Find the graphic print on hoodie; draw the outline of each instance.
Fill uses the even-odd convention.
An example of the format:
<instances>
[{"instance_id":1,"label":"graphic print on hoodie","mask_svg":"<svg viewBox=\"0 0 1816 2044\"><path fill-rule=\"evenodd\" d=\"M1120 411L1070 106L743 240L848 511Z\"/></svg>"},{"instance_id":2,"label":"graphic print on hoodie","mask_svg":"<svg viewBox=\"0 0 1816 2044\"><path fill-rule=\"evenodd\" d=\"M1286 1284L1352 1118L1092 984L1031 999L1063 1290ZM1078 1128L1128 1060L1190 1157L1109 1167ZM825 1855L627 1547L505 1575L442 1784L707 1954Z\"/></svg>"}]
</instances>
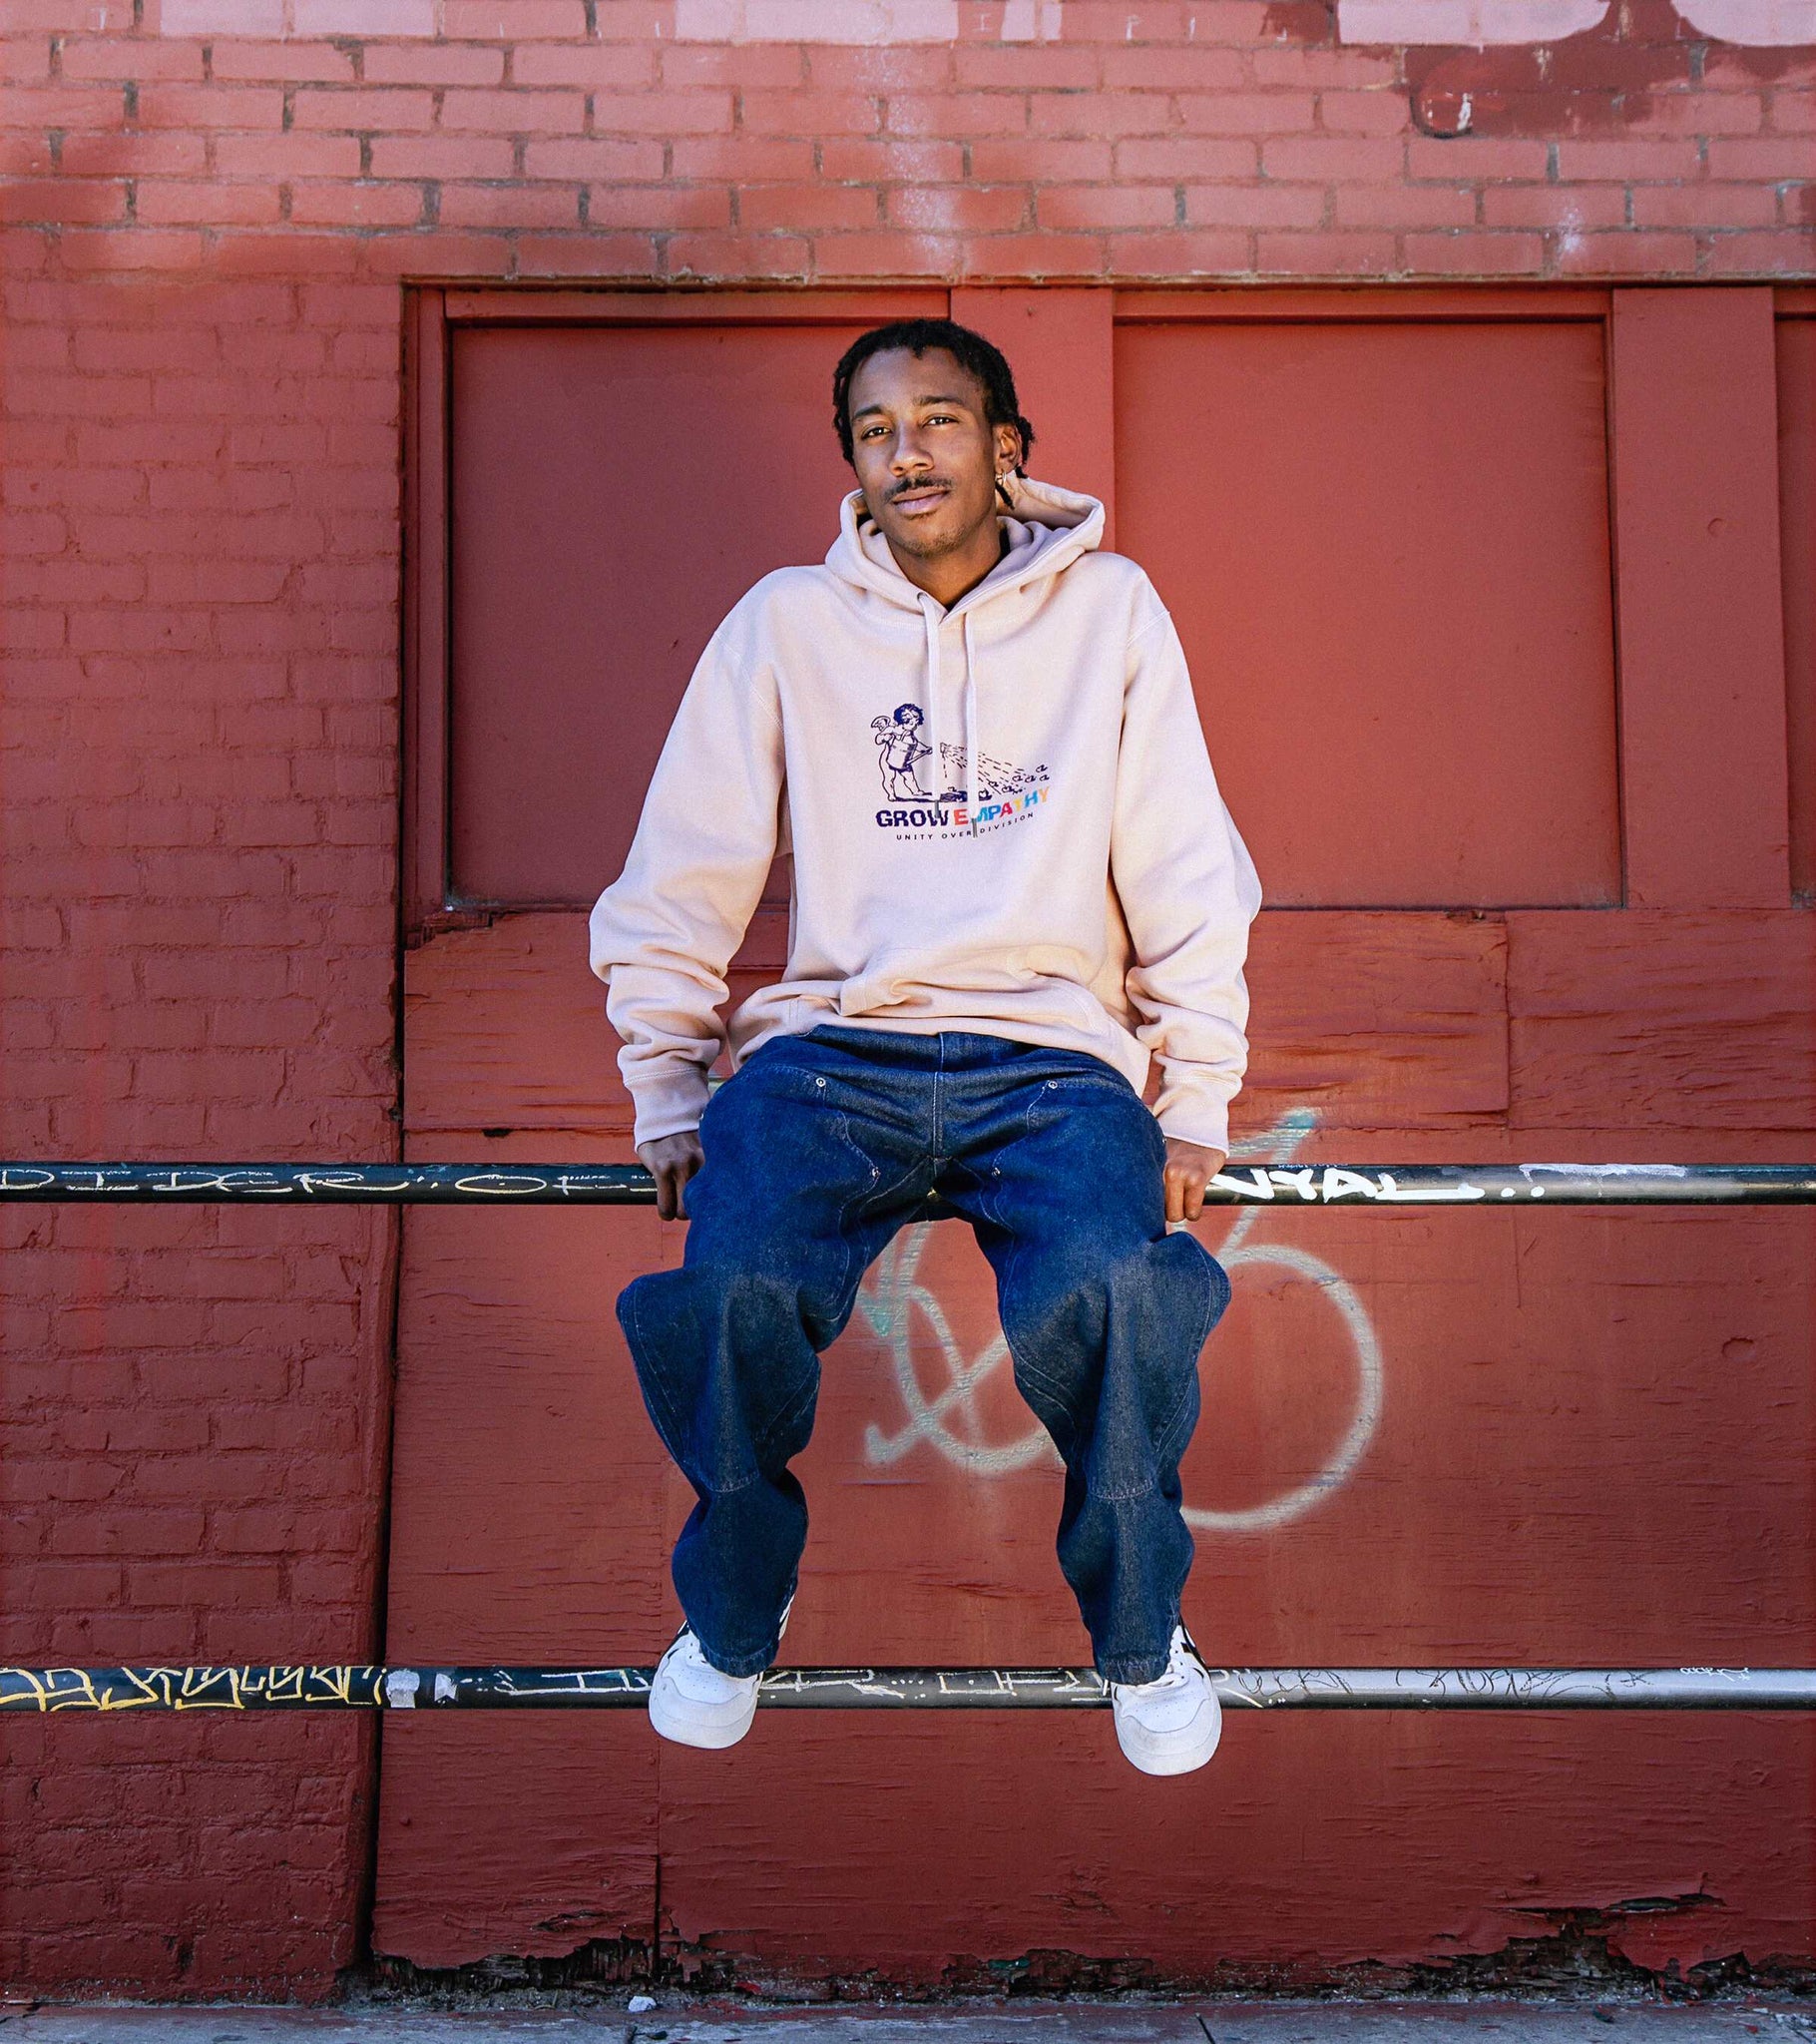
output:
<instances>
[{"instance_id":1,"label":"graphic print on hoodie","mask_svg":"<svg viewBox=\"0 0 1816 2044\"><path fill-rule=\"evenodd\" d=\"M969 828L969 776L963 748L942 745L944 770L929 766L936 788L922 788L917 772L919 762L930 759L933 748L918 739L923 716L918 704L899 705L892 716L872 719L872 728L879 751L884 794L894 803L915 802L914 809L883 808L876 811L876 823L884 828ZM976 798L980 808L978 823L985 825L1023 815L1042 798L1048 775L1045 766L1031 769L1011 766L985 756L981 758Z\"/></svg>"},{"instance_id":2,"label":"graphic print on hoodie","mask_svg":"<svg viewBox=\"0 0 1816 2044\"><path fill-rule=\"evenodd\" d=\"M1003 559L949 610L907 580L853 490L825 563L766 575L731 609L700 657L663 747L623 873L601 894L590 916L590 965L604 981L640 1144L695 1126L707 1099L707 1070L726 1047L733 1069L767 1038L825 1023L916 1032L971 1030L1098 1055L1143 1089L1152 1058L1162 1074L1154 1111L1164 1132L1220 1149L1246 1060L1246 936L1261 897L1253 867L1216 785L1181 647L1166 610L1138 565L1102 549L1104 507L1088 495L1012 478ZM786 963L720 1025L726 973L778 851L793 853Z\"/></svg>"}]
</instances>

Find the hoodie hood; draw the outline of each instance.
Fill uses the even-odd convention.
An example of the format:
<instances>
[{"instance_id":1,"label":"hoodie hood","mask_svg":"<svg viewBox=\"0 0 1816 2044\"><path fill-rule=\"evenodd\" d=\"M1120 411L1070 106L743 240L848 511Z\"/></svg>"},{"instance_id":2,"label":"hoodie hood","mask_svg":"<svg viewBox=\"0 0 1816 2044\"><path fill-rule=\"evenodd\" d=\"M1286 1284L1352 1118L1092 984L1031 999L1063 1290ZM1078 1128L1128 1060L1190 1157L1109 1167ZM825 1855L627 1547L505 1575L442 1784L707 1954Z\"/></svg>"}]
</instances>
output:
<instances>
[{"instance_id":1,"label":"hoodie hood","mask_svg":"<svg viewBox=\"0 0 1816 2044\"><path fill-rule=\"evenodd\" d=\"M975 778L982 746L977 649L971 626L973 612L1004 593L1059 573L1102 543L1106 517L1104 504L1092 496L1010 474L1002 484L1011 506L998 517L1009 546L995 567L949 610L903 575L882 532L868 514L861 489L848 492L840 508L840 530L825 560L834 575L900 608L920 612L925 633L924 716L936 778L944 778L941 713L941 626L950 617L960 617L966 654L963 712L965 773L968 791ZM969 831L975 836L978 826L975 801Z\"/></svg>"}]
</instances>

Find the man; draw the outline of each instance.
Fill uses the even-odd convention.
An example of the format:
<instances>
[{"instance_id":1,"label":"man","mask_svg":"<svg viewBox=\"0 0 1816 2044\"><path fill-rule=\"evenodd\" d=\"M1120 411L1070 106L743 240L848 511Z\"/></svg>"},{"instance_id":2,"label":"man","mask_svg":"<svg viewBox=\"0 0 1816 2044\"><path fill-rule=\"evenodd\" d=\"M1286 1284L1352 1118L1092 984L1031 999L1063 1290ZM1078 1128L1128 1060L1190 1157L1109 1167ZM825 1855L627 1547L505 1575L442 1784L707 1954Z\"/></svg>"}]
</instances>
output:
<instances>
[{"instance_id":1,"label":"man","mask_svg":"<svg viewBox=\"0 0 1816 2044\"><path fill-rule=\"evenodd\" d=\"M659 1666L649 1708L659 1734L696 1746L729 1747L746 1732L793 1595L808 1515L789 1463L810 1437L822 1352L848 1320L863 1272L932 1190L967 1219L993 1269L1016 1380L1067 1466L1057 1549L1112 1695L1119 1745L1143 1772L1172 1775L1204 1765L1219 1737L1218 1700L1179 1616L1193 1542L1181 1516L1178 1465L1198 1413L1197 1356L1230 1295L1224 1272L1184 1228L1226 1156L1226 1107L1245 1069L1245 947L1260 888L1213 778L1177 635L1142 571L1102 549L1103 505L1025 477L1032 433L999 350L950 320L906 320L864 334L834 371L835 427L857 477L825 565L769 574L734 607L702 654L662 752L624 872L593 909L590 940L661 1215L689 1219L682 1268L636 1278L616 1305L652 1419L698 1496L673 1557L685 1624ZM779 846L793 851L788 954L782 980L745 1000L727 1025L733 1074L708 1097L725 976ZM1152 1054L1162 1078L1151 1113L1140 1096Z\"/></svg>"}]
</instances>

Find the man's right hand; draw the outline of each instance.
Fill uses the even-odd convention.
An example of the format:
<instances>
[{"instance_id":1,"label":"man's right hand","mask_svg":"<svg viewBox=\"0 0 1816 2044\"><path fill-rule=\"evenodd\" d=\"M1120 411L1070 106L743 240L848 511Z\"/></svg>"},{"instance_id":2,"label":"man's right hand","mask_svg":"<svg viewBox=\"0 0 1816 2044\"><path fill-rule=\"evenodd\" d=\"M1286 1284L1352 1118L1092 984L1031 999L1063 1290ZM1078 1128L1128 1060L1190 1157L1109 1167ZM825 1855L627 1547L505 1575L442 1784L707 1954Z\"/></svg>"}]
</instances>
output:
<instances>
[{"instance_id":1,"label":"man's right hand","mask_svg":"<svg viewBox=\"0 0 1816 2044\"><path fill-rule=\"evenodd\" d=\"M658 1213L667 1222L683 1215L682 1189L701 1166L703 1154L697 1130L686 1130L637 1146L637 1155L656 1180Z\"/></svg>"}]
</instances>

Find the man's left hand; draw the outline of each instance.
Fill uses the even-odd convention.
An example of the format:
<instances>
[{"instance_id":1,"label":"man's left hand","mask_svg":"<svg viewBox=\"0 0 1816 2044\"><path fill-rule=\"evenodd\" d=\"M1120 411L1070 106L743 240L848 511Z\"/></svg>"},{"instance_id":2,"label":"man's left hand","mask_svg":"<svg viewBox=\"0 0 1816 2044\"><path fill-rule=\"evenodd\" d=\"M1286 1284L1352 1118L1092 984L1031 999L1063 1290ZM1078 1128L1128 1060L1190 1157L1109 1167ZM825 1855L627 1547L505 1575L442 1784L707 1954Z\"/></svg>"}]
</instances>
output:
<instances>
[{"instance_id":1,"label":"man's left hand","mask_svg":"<svg viewBox=\"0 0 1816 2044\"><path fill-rule=\"evenodd\" d=\"M1166 1155L1164 1169L1165 1216L1168 1224L1196 1220L1200 1217L1206 1185L1223 1168L1227 1153L1168 1136L1165 1143Z\"/></svg>"}]
</instances>

